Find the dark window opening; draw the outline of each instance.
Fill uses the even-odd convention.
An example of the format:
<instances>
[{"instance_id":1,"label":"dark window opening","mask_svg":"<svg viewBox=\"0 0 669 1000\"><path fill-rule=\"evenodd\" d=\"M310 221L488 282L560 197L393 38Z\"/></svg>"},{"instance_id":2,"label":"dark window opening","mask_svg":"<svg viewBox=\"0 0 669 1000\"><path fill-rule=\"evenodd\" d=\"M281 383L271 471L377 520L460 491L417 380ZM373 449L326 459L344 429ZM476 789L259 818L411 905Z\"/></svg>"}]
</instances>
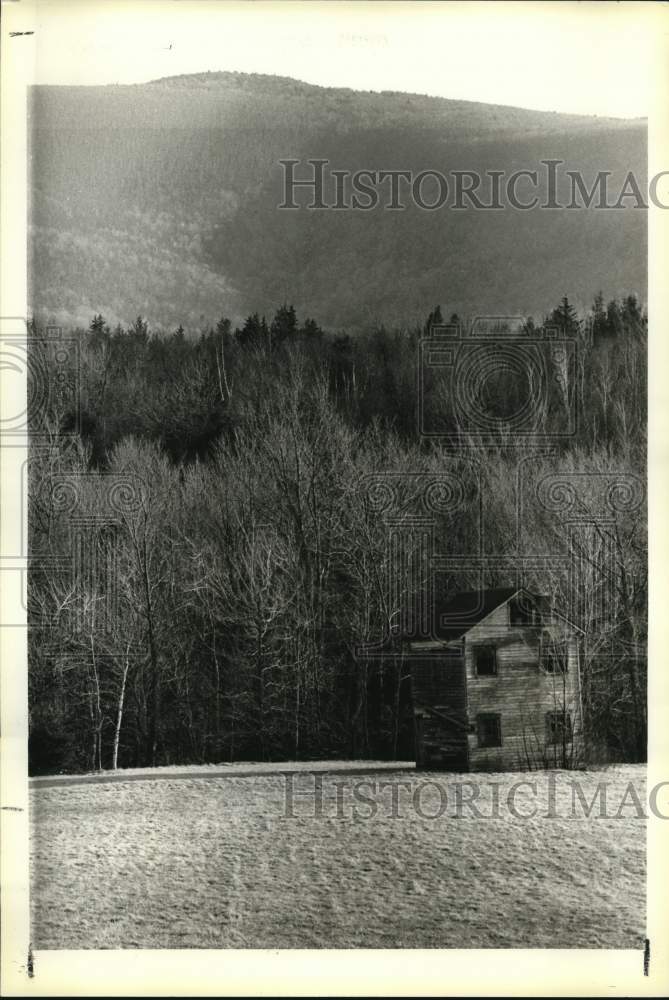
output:
<instances>
[{"instance_id":1,"label":"dark window opening","mask_svg":"<svg viewBox=\"0 0 669 1000\"><path fill-rule=\"evenodd\" d=\"M485 713L477 715L476 724L478 743L478 747L498 747L502 745L501 732L501 715L498 713Z\"/></svg>"},{"instance_id":2,"label":"dark window opening","mask_svg":"<svg viewBox=\"0 0 669 1000\"><path fill-rule=\"evenodd\" d=\"M568 711L560 711L556 712L548 712L546 716L546 742L549 744L561 744L572 740L573 730L571 716Z\"/></svg>"},{"instance_id":3,"label":"dark window opening","mask_svg":"<svg viewBox=\"0 0 669 1000\"><path fill-rule=\"evenodd\" d=\"M475 672L477 676L493 676L497 675L497 661L496 650L494 646L486 645L474 647L474 654Z\"/></svg>"}]
</instances>

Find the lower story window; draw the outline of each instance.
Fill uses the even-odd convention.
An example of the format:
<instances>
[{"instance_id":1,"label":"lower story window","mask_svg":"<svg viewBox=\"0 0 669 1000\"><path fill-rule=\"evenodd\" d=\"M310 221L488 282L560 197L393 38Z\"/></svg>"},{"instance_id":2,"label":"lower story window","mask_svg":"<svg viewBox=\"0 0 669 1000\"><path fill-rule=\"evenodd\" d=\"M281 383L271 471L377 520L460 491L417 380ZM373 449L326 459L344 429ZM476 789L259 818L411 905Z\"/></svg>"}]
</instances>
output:
<instances>
[{"instance_id":1,"label":"lower story window","mask_svg":"<svg viewBox=\"0 0 669 1000\"><path fill-rule=\"evenodd\" d=\"M501 715L498 713L484 713L477 715L476 728L479 747L497 747L502 745L501 730Z\"/></svg>"},{"instance_id":2,"label":"lower story window","mask_svg":"<svg viewBox=\"0 0 669 1000\"><path fill-rule=\"evenodd\" d=\"M571 715L568 711L558 711L546 713L546 742L549 744L558 744L571 741L573 731Z\"/></svg>"}]
</instances>

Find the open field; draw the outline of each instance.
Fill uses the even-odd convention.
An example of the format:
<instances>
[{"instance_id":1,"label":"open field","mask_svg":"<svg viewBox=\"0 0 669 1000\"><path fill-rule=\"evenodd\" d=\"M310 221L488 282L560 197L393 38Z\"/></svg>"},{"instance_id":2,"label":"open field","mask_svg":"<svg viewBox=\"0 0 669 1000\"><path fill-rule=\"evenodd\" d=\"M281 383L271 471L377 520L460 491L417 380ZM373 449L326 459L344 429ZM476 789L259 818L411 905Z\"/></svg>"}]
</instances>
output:
<instances>
[{"instance_id":1,"label":"open field","mask_svg":"<svg viewBox=\"0 0 669 1000\"><path fill-rule=\"evenodd\" d=\"M34 787L31 792L33 943L35 948L536 947L622 948L643 946L645 917L645 823L625 792L631 781L643 804L645 768L629 765L596 772L469 775L439 775L397 770L381 774L279 774L192 777L185 771L163 779ZM606 784L607 806L603 817L597 804L588 818L578 803L572 816L572 782L577 782L588 803L601 782ZM473 794L472 781L479 790L473 808L466 805Z\"/></svg>"}]
</instances>

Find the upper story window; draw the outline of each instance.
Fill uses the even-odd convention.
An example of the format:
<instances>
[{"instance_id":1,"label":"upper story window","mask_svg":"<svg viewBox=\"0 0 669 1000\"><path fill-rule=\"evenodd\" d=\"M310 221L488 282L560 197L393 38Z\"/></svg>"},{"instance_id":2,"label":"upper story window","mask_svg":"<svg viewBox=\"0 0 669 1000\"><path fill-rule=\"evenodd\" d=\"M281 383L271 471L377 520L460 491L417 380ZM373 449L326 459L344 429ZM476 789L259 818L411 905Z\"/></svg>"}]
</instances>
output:
<instances>
[{"instance_id":1,"label":"upper story window","mask_svg":"<svg viewBox=\"0 0 669 1000\"><path fill-rule=\"evenodd\" d=\"M496 648L491 645L478 645L473 648L474 662L475 672L476 676L497 676L497 659Z\"/></svg>"}]
</instances>

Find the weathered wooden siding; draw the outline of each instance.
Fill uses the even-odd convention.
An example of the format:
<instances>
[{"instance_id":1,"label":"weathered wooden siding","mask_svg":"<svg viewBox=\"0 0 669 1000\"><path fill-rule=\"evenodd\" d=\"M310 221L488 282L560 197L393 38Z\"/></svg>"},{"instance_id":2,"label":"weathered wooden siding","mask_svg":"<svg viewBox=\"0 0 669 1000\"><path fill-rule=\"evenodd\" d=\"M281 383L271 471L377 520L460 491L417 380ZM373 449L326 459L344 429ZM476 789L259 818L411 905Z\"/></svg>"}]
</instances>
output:
<instances>
[{"instance_id":1,"label":"weathered wooden siding","mask_svg":"<svg viewBox=\"0 0 669 1000\"><path fill-rule=\"evenodd\" d=\"M546 713L569 710L574 730L577 751L580 728L578 673L578 640L569 626L556 620L544 627L521 627L508 625L508 605L499 608L483 622L471 629L465 639L465 666L467 686L468 737L470 766L472 770L512 770L538 766L559 766L562 761L562 746L546 743ZM539 665L541 635L554 641L567 643L568 652L568 669L566 674L546 674ZM475 719L479 713L492 713L501 715L501 747L479 747ZM488 677L476 676L474 648L480 644L495 646L497 653L497 675Z\"/></svg>"},{"instance_id":2,"label":"weathered wooden siding","mask_svg":"<svg viewBox=\"0 0 669 1000\"><path fill-rule=\"evenodd\" d=\"M467 755L468 748L464 657L458 653L449 652L446 656L411 658L411 677L416 733L416 759L418 768L460 772L469 770Z\"/></svg>"},{"instance_id":3,"label":"weathered wooden siding","mask_svg":"<svg viewBox=\"0 0 669 1000\"><path fill-rule=\"evenodd\" d=\"M414 658L420 650L432 653L428 659L412 659L412 682L417 741L417 766L449 770L495 771L500 770L523 770L531 767L562 766L563 744L552 744L546 740L546 714L552 712L569 711L573 728L573 737L568 752L577 756L581 740L579 677L579 642L573 628L556 616L539 626L510 626L509 605L504 603L468 632L462 642L448 649L442 646L443 658L439 655L439 643L413 644ZM568 651L567 674L547 673L540 666L541 637L552 642L564 643ZM499 713L501 726L501 747L481 747L477 730L477 715ZM493 645L497 655L497 675L478 677L475 667L475 649L477 645ZM455 652L462 652L461 670L454 670L452 657Z\"/></svg>"}]
</instances>

